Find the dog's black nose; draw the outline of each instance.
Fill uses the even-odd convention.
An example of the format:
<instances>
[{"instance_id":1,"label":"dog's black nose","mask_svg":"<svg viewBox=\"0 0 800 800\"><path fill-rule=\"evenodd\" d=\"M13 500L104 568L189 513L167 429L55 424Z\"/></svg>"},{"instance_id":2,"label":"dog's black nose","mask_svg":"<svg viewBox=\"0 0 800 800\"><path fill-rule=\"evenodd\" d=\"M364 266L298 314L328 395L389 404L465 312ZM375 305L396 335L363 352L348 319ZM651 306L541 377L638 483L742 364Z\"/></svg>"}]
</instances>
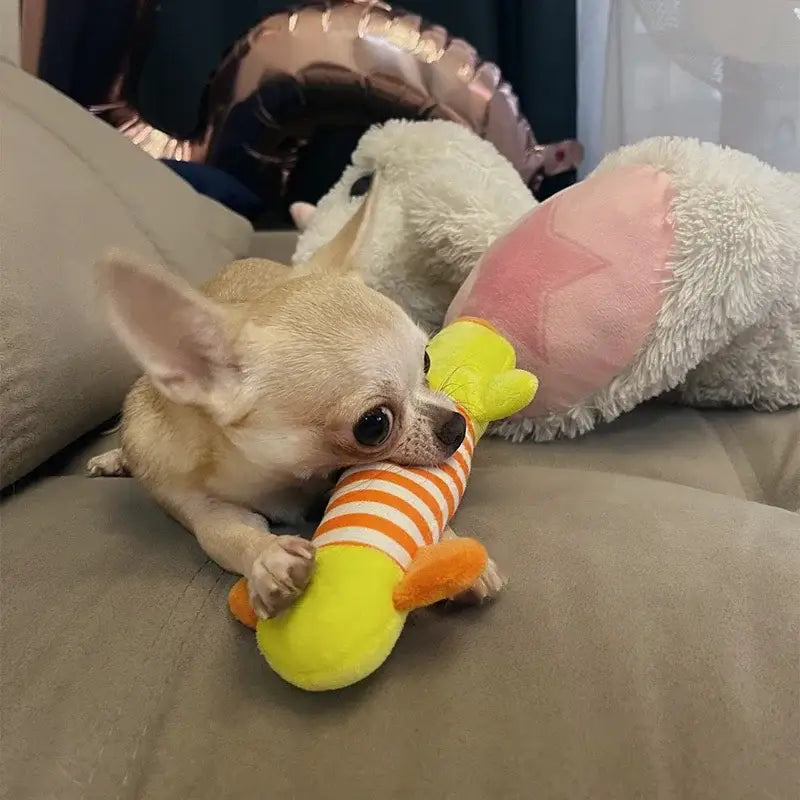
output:
<instances>
[{"instance_id":1,"label":"dog's black nose","mask_svg":"<svg viewBox=\"0 0 800 800\"><path fill-rule=\"evenodd\" d=\"M452 453L460 446L464 439L466 431L466 422L463 416L459 412L454 411L447 420L436 432L437 437Z\"/></svg>"}]
</instances>

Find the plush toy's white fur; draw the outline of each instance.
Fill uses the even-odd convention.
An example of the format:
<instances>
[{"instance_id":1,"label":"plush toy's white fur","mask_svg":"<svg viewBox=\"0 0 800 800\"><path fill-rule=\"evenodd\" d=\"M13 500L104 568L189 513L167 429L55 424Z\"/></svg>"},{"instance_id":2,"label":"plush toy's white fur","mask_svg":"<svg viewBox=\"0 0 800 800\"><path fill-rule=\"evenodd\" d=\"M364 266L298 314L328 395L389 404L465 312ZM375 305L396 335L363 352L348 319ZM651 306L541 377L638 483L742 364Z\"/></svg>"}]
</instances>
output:
<instances>
[{"instance_id":1,"label":"plush toy's white fur","mask_svg":"<svg viewBox=\"0 0 800 800\"><path fill-rule=\"evenodd\" d=\"M360 259L367 282L395 300L431 333L440 326L456 291L492 241L537 203L515 169L496 149L463 126L445 121L414 122L392 121L367 131L353 154L352 164L318 205L298 243L293 262L302 263L337 233L361 201L349 197L350 186L361 176L379 169L381 179L371 234Z\"/></svg>"},{"instance_id":2,"label":"plush toy's white fur","mask_svg":"<svg viewBox=\"0 0 800 800\"><path fill-rule=\"evenodd\" d=\"M609 421L646 399L675 388L674 398L691 405L749 405L766 411L800 403L800 176L782 174L747 154L687 139L659 138L626 147L608 156L597 169L604 172L625 164L648 164L670 173L676 191L672 210L675 228L671 282L665 286L666 297L649 340L634 362L604 389L562 414L502 423L495 432L512 439L572 436L588 431L600 420ZM294 257L300 264L339 230L359 202L349 198L349 189L359 176L378 169L381 177L375 228L361 260L369 283L398 301L427 329L439 327L457 289L491 243L537 203L512 167L494 148L463 127L447 122L392 122L367 132L353 155L353 164L311 215Z\"/></svg>"},{"instance_id":3,"label":"plush toy's white fur","mask_svg":"<svg viewBox=\"0 0 800 800\"><path fill-rule=\"evenodd\" d=\"M592 429L597 421L609 421L644 401L673 389L676 401L696 406L749 406L766 411L800 403L800 182L773 169L752 156L736 151L681 138L656 138L618 150L605 159L595 172L608 171L627 164L643 164L657 167L671 174L675 191L672 207L675 236L671 260L672 280L664 287L665 299L648 340L632 364L603 389L562 414L501 424L499 434L518 440L530 436L543 441L559 435L575 436Z\"/></svg>"}]
</instances>

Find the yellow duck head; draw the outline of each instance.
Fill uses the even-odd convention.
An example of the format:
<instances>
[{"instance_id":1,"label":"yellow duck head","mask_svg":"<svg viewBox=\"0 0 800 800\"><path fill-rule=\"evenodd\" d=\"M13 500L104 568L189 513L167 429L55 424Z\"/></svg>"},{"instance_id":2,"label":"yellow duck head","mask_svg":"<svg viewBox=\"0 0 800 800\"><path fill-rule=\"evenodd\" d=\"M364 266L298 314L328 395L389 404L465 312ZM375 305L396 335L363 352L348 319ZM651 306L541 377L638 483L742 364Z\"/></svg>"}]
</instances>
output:
<instances>
[{"instance_id":1,"label":"yellow duck head","mask_svg":"<svg viewBox=\"0 0 800 800\"><path fill-rule=\"evenodd\" d=\"M463 318L454 321L431 339L428 349L431 365L428 377L430 387L443 392L460 405L473 422L477 438L483 435L489 423L508 417L529 405L538 389L538 380L530 373L516 368L516 356L512 346L488 321L472 318Z\"/></svg>"}]
</instances>

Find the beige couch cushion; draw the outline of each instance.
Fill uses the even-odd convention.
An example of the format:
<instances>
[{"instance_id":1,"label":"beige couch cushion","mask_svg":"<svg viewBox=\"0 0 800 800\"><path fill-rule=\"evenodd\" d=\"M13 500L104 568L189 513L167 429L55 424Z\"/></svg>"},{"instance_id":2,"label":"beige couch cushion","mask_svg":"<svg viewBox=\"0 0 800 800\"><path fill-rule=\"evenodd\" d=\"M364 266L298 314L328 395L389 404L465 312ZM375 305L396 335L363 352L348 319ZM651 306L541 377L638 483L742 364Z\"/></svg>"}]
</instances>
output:
<instances>
[{"instance_id":1,"label":"beige couch cushion","mask_svg":"<svg viewBox=\"0 0 800 800\"><path fill-rule=\"evenodd\" d=\"M2 486L10 483L69 442L115 412L136 370L111 337L95 301L91 265L106 248L116 245L164 263L194 281L202 281L229 260L247 254L252 233L251 224L195 192L189 185L75 104L36 79L9 64L0 62L0 159L3 167L0 188L0 413L2 420Z\"/></svg>"},{"instance_id":2,"label":"beige couch cushion","mask_svg":"<svg viewBox=\"0 0 800 800\"><path fill-rule=\"evenodd\" d=\"M627 476L651 478L800 512L800 411L794 410L768 414L745 409L726 411L703 411L651 402L608 425L602 426L583 438L542 443L513 444L502 440L484 439L479 450L480 463L487 466L515 463L521 466L575 469L617 475L621 481ZM47 474L59 475L82 474L90 457L118 445L117 437L93 435L67 449L45 467Z\"/></svg>"},{"instance_id":3,"label":"beige couch cushion","mask_svg":"<svg viewBox=\"0 0 800 800\"><path fill-rule=\"evenodd\" d=\"M279 800L488 800L623 800L762 800L795 797L799 778L798 630L800 623L800 538L797 514L661 480L565 465L520 465L521 451L482 445L457 527L478 534L511 576L505 597L484 610L423 612L408 625L393 656L373 678L347 691L319 696L294 691L271 674L255 648L253 634L227 618L225 596L231 580L128 479L47 478L22 489L3 503L1 734L6 794L16 800L145 800L267 797ZM718 451L705 465L724 463Z\"/></svg>"},{"instance_id":4,"label":"beige couch cushion","mask_svg":"<svg viewBox=\"0 0 800 800\"><path fill-rule=\"evenodd\" d=\"M5 2L0 5L0 60L6 61L12 64L19 64L21 59L20 23L21 3ZM39 6L39 0L33 0ZM30 13L26 16L31 17Z\"/></svg>"},{"instance_id":5,"label":"beige couch cushion","mask_svg":"<svg viewBox=\"0 0 800 800\"><path fill-rule=\"evenodd\" d=\"M651 402L579 439L522 446L499 440L483 447L487 464L516 462L520 465L587 470L618 475L621 481L626 476L652 478L796 511L800 510L800 411L792 410L769 414L745 409L717 411L703 411Z\"/></svg>"}]
</instances>

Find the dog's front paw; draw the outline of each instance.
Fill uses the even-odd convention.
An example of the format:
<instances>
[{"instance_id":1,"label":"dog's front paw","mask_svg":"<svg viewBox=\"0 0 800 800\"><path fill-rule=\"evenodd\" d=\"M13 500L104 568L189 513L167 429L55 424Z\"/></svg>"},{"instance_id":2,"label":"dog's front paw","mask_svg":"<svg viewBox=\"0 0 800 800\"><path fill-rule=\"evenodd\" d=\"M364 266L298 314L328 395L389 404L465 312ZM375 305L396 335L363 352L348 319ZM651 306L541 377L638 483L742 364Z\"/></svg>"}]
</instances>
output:
<instances>
[{"instance_id":1,"label":"dog's front paw","mask_svg":"<svg viewBox=\"0 0 800 800\"><path fill-rule=\"evenodd\" d=\"M129 472L125 457L121 448L117 448L106 452L92 458L88 461L86 469L89 477L122 477L129 476Z\"/></svg>"},{"instance_id":2,"label":"dog's front paw","mask_svg":"<svg viewBox=\"0 0 800 800\"><path fill-rule=\"evenodd\" d=\"M257 616L266 619L273 617L291 605L305 588L309 581L314 563L315 548L308 540L292 536L274 536L255 559L247 577L251 605Z\"/></svg>"},{"instance_id":3,"label":"dog's front paw","mask_svg":"<svg viewBox=\"0 0 800 800\"><path fill-rule=\"evenodd\" d=\"M468 605L479 605L495 598L507 583L507 579L500 571L494 561L490 558L484 571L472 587L451 599L455 602Z\"/></svg>"}]
</instances>

